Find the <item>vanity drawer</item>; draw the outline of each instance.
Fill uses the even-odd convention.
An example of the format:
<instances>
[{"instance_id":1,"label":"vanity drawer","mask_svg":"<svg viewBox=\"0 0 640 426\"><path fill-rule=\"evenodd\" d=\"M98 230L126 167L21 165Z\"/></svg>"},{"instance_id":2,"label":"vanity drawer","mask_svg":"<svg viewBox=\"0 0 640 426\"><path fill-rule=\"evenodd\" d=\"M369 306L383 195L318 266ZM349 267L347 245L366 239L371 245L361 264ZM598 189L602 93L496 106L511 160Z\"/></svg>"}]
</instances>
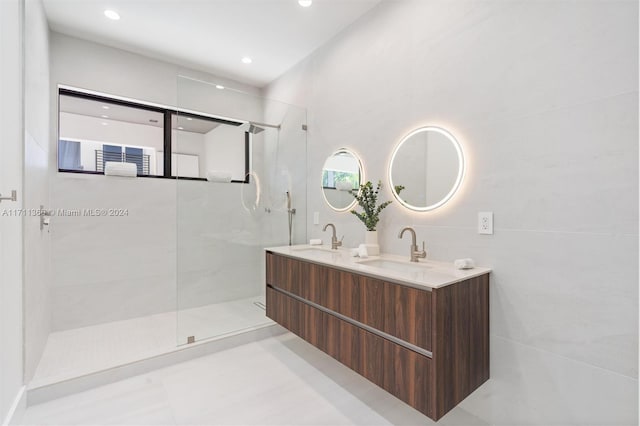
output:
<instances>
[{"instance_id":1,"label":"vanity drawer","mask_svg":"<svg viewBox=\"0 0 640 426\"><path fill-rule=\"evenodd\" d=\"M326 347L326 336L327 322L325 313L295 299L277 291L270 287L266 288L266 315L270 318L284 327L308 341L310 343L324 351Z\"/></svg>"},{"instance_id":2,"label":"vanity drawer","mask_svg":"<svg viewBox=\"0 0 640 426\"><path fill-rule=\"evenodd\" d=\"M384 364L383 380L382 384L376 383L388 392L430 417L432 416L431 404L432 380L432 359L382 338L382 348ZM380 340L380 337L366 333L373 337ZM367 371L363 373L367 377Z\"/></svg>"},{"instance_id":3,"label":"vanity drawer","mask_svg":"<svg viewBox=\"0 0 640 426\"><path fill-rule=\"evenodd\" d=\"M267 284L273 287L303 298L333 311L357 320L359 316L361 305L359 287L359 277L354 274L315 264L267 253L266 260Z\"/></svg>"},{"instance_id":4,"label":"vanity drawer","mask_svg":"<svg viewBox=\"0 0 640 426\"><path fill-rule=\"evenodd\" d=\"M278 292L271 288L267 287L266 292L266 315L274 321L296 334L301 335L304 328L304 316L302 310L303 304L283 294Z\"/></svg>"},{"instance_id":5,"label":"vanity drawer","mask_svg":"<svg viewBox=\"0 0 640 426\"><path fill-rule=\"evenodd\" d=\"M267 284L307 300L337 313L374 328L431 352L431 302L431 292L360 275L316 264L267 253Z\"/></svg>"},{"instance_id":6,"label":"vanity drawer","mask_svg":"<svg viewBox=\"0 0 640 426\"><path fill-rule=\"evenodd\" d=\"M271 253L266 253L266 269L267 275L266 280L268 285L275 287L296 295L303 297L302 290L308 279L307 278L309 263L282 256L275 255Z\"/></svg>"},{"instance_id":7,"label":"vanity drawer","mask_svg":"<svg viewBox=\"0 0 640 426\"><path fill-rule=\"evenodd\" d=\"M360 322L362 305L361 301L360 280L359 276L355 274L330 268L326 268L326 280L324 288L326 294L324 303L317 303L330 310Z\"/></svg>"},{"instance_id":8,"label":"vanity drawer","mask_svg":"<svg viewBox=\"0 0 640 426\"><path fill-rule=\"evenodd\" d=\"M367 379L428 416L432 416L431 408L432 360L427 357L353 325L336 317L327 314L327 346L325 351L334 358Z\"/></svg>"},{"instance_id":9,"label":"vanity drawer","mask_svg":"<svg viewBox=\"0 0 640 426\"><path fill-rule=\"evenodd\" d=\"M400 399L427 415L431 417L430 392L432 381L432 362L429 358L372 333L346 321L275 290L267 286L267 316L331 356L343 364Z\"/></svg>"},{"instance_id":10,"label":"vanity drawer","mask_svg":"<svg viewBox=\"0 0 640 426\"><path fill-rule=\"evenodd\" d=\"M329 270L326 285L326 299L310 300L338 313L426 350L431 351L431 292L391 283L368 277L325 268Z\"/></svg>"},{"instance_id":11,"label":"vanity drawer","mask_svg":"<svg viewBox=\"0 0 640 426\"><path fill-rule=\"evenodd\" d=\"M395 337L427 350L432 351L432 292L385 282L384 291L385 318L382 330Z\"/></svg>"}]
</instances>

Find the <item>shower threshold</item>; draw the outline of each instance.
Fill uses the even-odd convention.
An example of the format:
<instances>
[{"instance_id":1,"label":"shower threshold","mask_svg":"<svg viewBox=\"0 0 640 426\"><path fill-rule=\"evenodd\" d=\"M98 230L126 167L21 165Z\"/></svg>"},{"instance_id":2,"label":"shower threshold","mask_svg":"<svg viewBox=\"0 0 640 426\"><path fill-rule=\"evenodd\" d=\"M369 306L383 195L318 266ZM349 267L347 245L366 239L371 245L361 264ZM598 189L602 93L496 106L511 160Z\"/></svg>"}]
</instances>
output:
<instances>
[{"instance_id":1,"label":"shower threshold","mask_svg":"<svg viewBox=\"0 0 640 426\"><path fill-rule=\"evenodd\" d=\"M248 298L183 310L176 316L176 311L51 333L34 377L28 385L28 404L31 405L112 382L124 378L242 344L284 332L276 324L265 316L265 311L254 302L264 303L259 297ZM188 336L196 336L196 343L186 345Z\"/></svg>"}]
</instances>

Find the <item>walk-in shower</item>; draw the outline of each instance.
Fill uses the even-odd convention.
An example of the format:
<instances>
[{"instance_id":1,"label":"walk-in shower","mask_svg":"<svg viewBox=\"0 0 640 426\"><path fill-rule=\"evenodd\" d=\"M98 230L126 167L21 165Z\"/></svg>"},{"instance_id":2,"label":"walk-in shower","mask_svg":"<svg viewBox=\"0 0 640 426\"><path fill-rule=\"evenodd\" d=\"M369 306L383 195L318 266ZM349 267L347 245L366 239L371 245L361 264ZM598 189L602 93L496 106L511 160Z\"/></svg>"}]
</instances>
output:
<instances>
[{"instance_id":1,"label":"walk-in shower","mask_svg":"<svg viewBox=\"0 0 640 426\"><path fill-rule=\"evenodd\" d=\"M41 400L51 386L71 380L97 380L92 375L121 368L176 353L227 337L246 335L246 331L264 332L273 324L264 314L264 248L306 241L306 110L231 89L222 90L202 81L178 77L176 105L167 105L164 123L137 124L152 135L165 136L165 144L144 146L148 151L155 150L148 165L157 177L118 177L59 173L52 187L53 208L80 209L91 207L123 209L128 214L118 217L53 217L51 221L53 277L52 331L30 387L33 400ZM95 142L108 135L98 120L97 133L88 138ZM143 132L135 131L135 145L144 145ZM111 120L110 131L122 124ZM296 195L293 209L291 194Z\"/></svg>"}]
</instances>

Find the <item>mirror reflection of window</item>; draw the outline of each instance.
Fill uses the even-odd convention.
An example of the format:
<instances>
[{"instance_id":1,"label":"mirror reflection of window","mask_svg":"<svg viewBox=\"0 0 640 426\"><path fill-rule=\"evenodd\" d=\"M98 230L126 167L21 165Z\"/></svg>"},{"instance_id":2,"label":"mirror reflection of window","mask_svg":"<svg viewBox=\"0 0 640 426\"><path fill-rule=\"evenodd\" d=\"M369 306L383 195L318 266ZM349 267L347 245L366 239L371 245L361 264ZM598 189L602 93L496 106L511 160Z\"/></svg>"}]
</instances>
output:
<instances>
[{"instance_id":1,"label":"mirror reflection of window","mask_svg":"<svg viewBox=\"0 0 640 426\"><path fill-rule=\"evenodd\" d=\"M360 182L360 170L358 162L350 153L344 152L340 152L330 157L326 162L323 171L323 176L322 180L324 188L348 191L359 188Z\"/></svg>"},{"instance_id":2,"label":"mirror reflection of window","mask_svg":"<svg viewBox=\"0 0 640 426\"><path fill-rule=\"evenodd\" d=\"M245 150L249 148L246 140L247 136L244 128L209 120L186 116L178 114L173 116L172 128L173 138L172 153L177 159L173 176L194 177L206 178L208 173L213 173L220 176L227 175L234 181L244 181L247 172L245 162ZM197 155L197 162L188 162L187 155Z\"/></svg>"},{"instance_id":3,"label":"mirror reflection of window","mask_svg":"<svg viewBox=\"0 0 640 426\"><path fill-rule=\"evenodd\" d=\"M334 210L343 211L348 209L355 204L355 199L353 195L353 191L358 191L362 178L362 169L360 161L355 154L345 149L341 149L329 156L325 162L322 172L322 189L325 200Z\"/></svg>"},{"instance_id":4,"label":"mirror reflection of window","mask_svg":"<svg viewBox=\"0 0 640 426\"><path fill-rule=\"evenodd\" d=\"M58 154L58 164L60 169L71 170L84 170L81 159L81 142L77 141L61 140L59 141Z\"/></svg>"},{"instance_id":5,"label":"mirror reflection of window","mask_svg":"<svg viewBox=\"0 0 640 426\"><path fill-rule=\"evenodd\" d=\"M171 176L186 178L198 178L207 179L208 175L214 175L218 177L227 176L227 180L221 177L220 181L245 181L247 172L246 157L249 153L248 135L243 127L221 123L220 121L213 120L188 114L174 113L172 117L172 165ZM163 154L161 150L158 160L157 168L163 173Z\"/></svg>"},{"instance_id":6,"label":"mirror reflection of window","mask_svg":"<svg viewBox=\"0 0 640 426\"><path fill-rule=\"evenodd\" d=\"M58 168L63 171L103 172L106 161L130 162L136 164L138 175L158 175L156 164L157 151L163 148L162 114L158 112L96 100L60 94L59 100L59 125Z\"/></svg>"}]
</instances>

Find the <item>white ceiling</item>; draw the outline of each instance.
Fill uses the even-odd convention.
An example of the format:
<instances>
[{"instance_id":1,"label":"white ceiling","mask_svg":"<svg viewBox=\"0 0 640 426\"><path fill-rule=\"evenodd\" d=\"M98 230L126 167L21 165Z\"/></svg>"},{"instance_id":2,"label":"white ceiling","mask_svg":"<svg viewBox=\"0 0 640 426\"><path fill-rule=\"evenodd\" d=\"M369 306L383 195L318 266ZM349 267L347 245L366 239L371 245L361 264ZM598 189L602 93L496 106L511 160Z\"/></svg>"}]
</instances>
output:
<instances>
[{"instance_id":1,"label":"white ceiling","mask_svg":"<svg viewBox=\"0 0 640 426\"><path fill-rule=\"evenodd\" d=\"M314 0L310 8L300 7L297 0L43 0L51 30L143 54L261 87L274 80L378 4L382 0ZM108 20L103 13L105 9L116 10L122 18L117 21ZM241 62L243 56L250 56L254 62L248 65Z\"/></svg>"}]
</instances>

